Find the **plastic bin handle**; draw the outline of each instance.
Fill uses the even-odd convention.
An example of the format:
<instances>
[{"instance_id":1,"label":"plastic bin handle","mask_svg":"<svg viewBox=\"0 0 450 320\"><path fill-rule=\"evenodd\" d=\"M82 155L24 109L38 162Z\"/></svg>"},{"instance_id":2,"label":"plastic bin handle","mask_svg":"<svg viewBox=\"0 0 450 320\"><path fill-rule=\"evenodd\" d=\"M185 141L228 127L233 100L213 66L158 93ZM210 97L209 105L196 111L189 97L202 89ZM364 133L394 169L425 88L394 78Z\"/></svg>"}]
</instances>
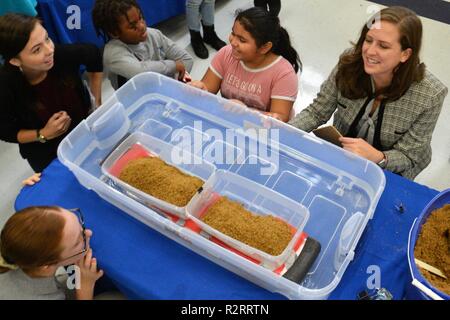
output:
<instances>
[{"instance_id":1,"label":"plastic bin handle","mask_svg":"<svg viewBox=\"0 0 450 320\"><path fill-rule=\"evenodd\" d=\"M351 216L345 224L341 232L339 240L339 244L335 254L335 269L338 270L344 259L350 252L351 245L356 236L356 230L361 224L360 222L364 219L364 215L360 212L356 212L355 214Z\"/></svg>"},{"instance_id":2,"label":"plastic bin handle","mask_svg":"<svg viewBox=\"0 0 450 320\"><path fill-rule=\"evenodd\" d=\"M358 212L351 216L344 226L342 231L341 233L340 242L340 246L346 254L350 250L350 246L352 242L356 235L355 230L360 226L360 222L364 219L364 215L362 213Z\"/></svg>"},{"instance_id":3,"label":"plastic bin handle","mask_svg":"<svg viewBox=\"0 0 450 320\"><path fill-rule=\"evenodd\" d=\"M95 137L98 142L98 147L101 149L105 149L110 147L117 143L127 132L130 126L130 121L128 117L122 104L121 103L117 103L105 113L100 116L92 125L91 130Z\"/></svg>"}]
</instances>

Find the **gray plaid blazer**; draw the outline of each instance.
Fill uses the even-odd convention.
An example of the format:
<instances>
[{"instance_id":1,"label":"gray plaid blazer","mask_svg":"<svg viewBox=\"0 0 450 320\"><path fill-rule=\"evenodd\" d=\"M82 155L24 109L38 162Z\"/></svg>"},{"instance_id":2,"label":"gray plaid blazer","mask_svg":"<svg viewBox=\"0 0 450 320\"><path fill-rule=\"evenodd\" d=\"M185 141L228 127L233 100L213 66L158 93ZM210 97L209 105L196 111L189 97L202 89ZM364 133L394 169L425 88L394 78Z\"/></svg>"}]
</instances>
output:
<instances>
[{"instance_id":1,"label":"gray plaid blazer","mask_svg":"<svg viewBox=\"0 0 450 320\"><path fill-rule=\"evenodd\" d=\"M384 152L387 160L386 169L399 174L409 179L414 179L431 161L431 143L432 134L442 107L444 99L448 92L448 88L427 70L423 80L412 84L406 93L398 100L385 103L381 118L379 113L378 119L379 123L375 132L374 147ZM312 103L288 123L294 126L308 132L327 122L334 113L334 125L344 136L348 136L352 124L367 101L366 98L354 100L343 97L337 88L335 78L337 71L337 65L328 78L321 86L320 91Z\"/></svg>"}]
</instances>

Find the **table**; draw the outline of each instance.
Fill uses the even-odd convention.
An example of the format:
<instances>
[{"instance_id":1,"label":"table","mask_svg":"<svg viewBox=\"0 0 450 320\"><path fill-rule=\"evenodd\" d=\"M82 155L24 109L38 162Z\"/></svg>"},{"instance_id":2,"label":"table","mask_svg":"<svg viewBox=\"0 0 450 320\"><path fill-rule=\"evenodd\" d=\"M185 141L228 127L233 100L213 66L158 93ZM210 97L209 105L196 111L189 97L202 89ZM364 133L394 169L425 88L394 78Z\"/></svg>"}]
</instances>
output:
<instances>
[{"instance_id":1,"label":"table","mask_svg":"<svg viewBox=\"0 0 450 320\"><path fill-rule=\"evenodd\" d=\"M160 234L102 199L94 192L86 189L79 184L73 174L56 159L43 173L41 181L35 186L23 188L17 198L15 204L16 210L33 205L57 205L67 208L80 207L85 217L87 227L93 230L92 247L101 267L127 297L133 299L285 299L285 297L265 290L213 263ZM366 289L366 283L372 281L375 269L379 267L381 278L381 286L388 289L396 299L403 299L410 281L407 258L408 234L414 220L426 205L439 192L386 171L386 187L375 212L356 248L354 260L349 265L338 287L332 293L329 299L355 299L359 292ZM403 214L396 208L401 203L404 208Z\"/></svg>"},{"instance_id":2,"label":"table","mask_svg":"<svg viewBox=\"0 0 450 320\"><path fill-rule=\"evenodd\" d=\"M45 28L48 32L51 39L58 43L92 42L101 47L103 46L103 40L97 37L93 26L91 13L95 0L38 0L38 14L43 19ZM185 13L185 0L137 0L142 9L148 25L154 25L173 16Z\"/></svg>"}]
</instances>

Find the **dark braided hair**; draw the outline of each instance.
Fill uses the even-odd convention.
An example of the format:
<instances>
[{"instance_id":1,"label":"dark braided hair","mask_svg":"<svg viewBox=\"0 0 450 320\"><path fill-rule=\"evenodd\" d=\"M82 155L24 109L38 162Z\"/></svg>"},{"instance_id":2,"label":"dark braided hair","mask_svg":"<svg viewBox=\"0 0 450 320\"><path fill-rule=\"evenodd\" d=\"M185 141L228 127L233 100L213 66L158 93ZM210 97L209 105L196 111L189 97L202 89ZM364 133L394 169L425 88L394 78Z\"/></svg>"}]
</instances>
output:
<instances>
[{"instance_id":1,"label":"dark braided hair","mask_svg":"<svg viewBox=\"0 0 450 320\"><path fill-rule=\"evenodd\" d=\"M138 3L134 0L96 0L92 13L92 17L97 36L101 36L105 42L109 41L111 38L111 34L115 34L119 32L118 22L120 17L123 16L127 17L127 13L130 9L134 7L138 9L143 16L143 13Z\"/></svg>"},{"instance_id":2,"label":"dark braided hair","mask_svg":"<svg viewBox=\"0 0 450 320\"><path fill-rule=\"evenodd\" d=\"M236 20L244 27L246 31L250 33L255 40L257 46L260 47L268 42L272 42L273 45L271 51L276 54L282 56L291 63L296 73L302 70L302 64L299 56L296 50L292 47L289 35L287 31L280 24L279 18L270 14L269 12L262 8L258 7L253 7L244 11L240 10L237 10L236 15Z\"/></svg>"}]
</instances>

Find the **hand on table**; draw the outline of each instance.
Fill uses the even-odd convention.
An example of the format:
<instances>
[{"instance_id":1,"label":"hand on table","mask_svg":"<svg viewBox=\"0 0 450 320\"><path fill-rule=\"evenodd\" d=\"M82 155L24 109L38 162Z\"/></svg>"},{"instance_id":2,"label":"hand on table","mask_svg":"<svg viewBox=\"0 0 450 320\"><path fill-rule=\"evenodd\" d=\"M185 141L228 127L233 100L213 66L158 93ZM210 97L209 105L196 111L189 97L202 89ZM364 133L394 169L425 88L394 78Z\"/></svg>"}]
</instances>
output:
<instances>
[{"instance_id":1,"label":"hand on table","mask_svg":"<svg viewBox=\"0 0 450 320\"><path fill-rule=\"evenodd\" d=\"M41 173L36 173L22 181L22 185L32 186L36 183L40 181Z\"/></svg>"}]
</instances>

